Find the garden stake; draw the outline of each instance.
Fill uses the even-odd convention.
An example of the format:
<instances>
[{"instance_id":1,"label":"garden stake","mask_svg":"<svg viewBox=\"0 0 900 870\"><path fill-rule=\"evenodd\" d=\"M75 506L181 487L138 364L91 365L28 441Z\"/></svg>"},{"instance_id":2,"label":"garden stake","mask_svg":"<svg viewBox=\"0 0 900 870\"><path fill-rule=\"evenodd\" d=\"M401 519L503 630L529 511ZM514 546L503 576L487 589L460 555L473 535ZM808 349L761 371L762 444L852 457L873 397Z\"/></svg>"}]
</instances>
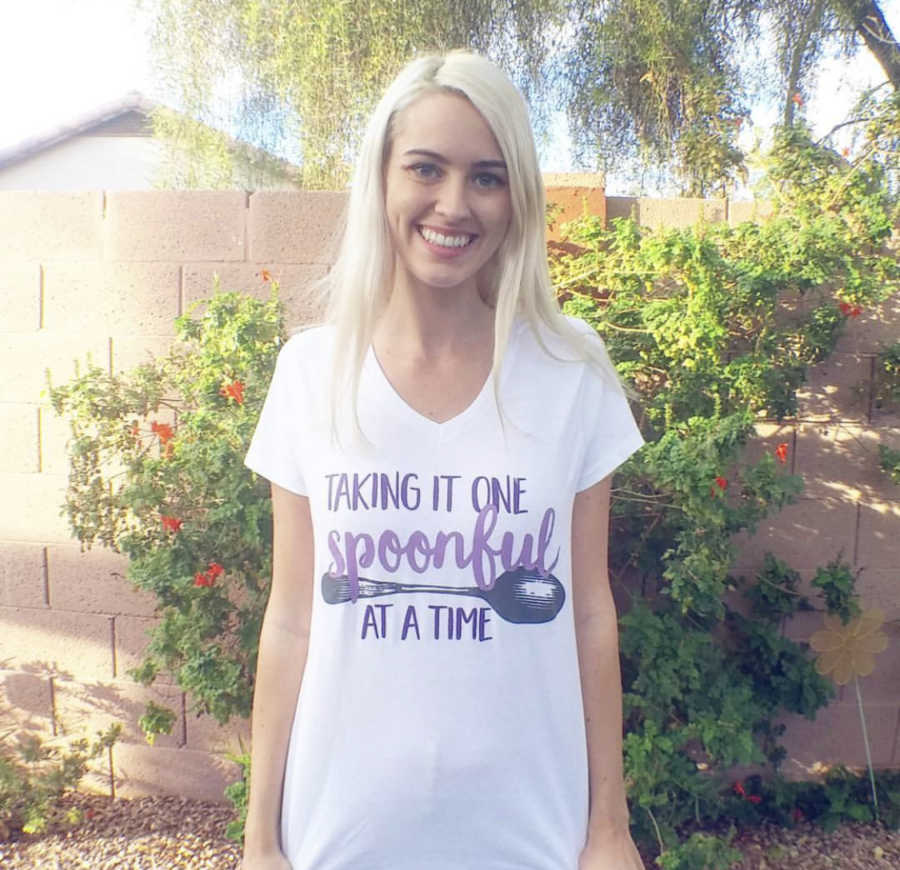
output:
<instances>
[{"instance_id":1,"label":"garden stake","mask_svg":"<svg viewBox=\"0 0 900 870\"><path fill-rule=\"evenodd\" d=\"M873 800L874 813L876 821L879 821L878 803L869 743L861 693L858 676L854 675L857 701L861 724L868 769Z\"/></svg>"}]
</instances>

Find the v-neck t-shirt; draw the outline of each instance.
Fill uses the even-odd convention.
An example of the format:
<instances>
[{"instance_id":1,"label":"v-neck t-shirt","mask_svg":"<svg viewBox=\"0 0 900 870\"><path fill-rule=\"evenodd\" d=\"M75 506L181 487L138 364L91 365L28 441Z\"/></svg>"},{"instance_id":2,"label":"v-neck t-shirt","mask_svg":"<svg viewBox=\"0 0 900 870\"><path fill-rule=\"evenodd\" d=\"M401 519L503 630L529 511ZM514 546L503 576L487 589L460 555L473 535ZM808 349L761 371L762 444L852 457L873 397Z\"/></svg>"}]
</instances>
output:
<instances>
[{"instance_id":1,"label":"v-neck t-shirt","mask_svg":"<svg viewBox=\"0 0 900 870\"><path fill-rule=\"evenodd\" d=\"M308 653L286 761L281 821L282 849L295 870L575 870L586 835L588 804L587 753L571 594L571 520L574 495L606 477L643 443L622 391L550 335L543 336L545 350L526 322L515 322L496 389L491 377L467 409L440 424L411 409L390 383L370 350L361 373L357 414L365 439L333 436L328 390L334 332L324 326L292 336L282 349L246 462L250 468L285 489L309 498L313 526L315 578Z\"/></svg>"}]
</instances>

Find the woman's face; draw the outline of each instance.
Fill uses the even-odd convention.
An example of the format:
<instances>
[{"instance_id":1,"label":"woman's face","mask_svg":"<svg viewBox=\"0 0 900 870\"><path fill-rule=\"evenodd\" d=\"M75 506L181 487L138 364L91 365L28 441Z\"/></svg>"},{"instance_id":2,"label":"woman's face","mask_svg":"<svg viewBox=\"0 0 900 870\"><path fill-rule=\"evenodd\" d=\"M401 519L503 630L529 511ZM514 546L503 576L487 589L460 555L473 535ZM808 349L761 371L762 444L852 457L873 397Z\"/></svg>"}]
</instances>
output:
<instances>
[{"instance_id":1,"label":"woman's face","mask_svg":"<svg viewBox=\"0 0 900 870\"><path fill-rule=\"evenodd\" d=\"M507 170L498 145L484 118L465 97L442 93L422 96L394 118L394 134L385 168L385 207L396 259L395 285L405 281L412 290L458 290L478 292L477 277L502 243L510 224L511 208Z\"/></svg>"}]
</instances>

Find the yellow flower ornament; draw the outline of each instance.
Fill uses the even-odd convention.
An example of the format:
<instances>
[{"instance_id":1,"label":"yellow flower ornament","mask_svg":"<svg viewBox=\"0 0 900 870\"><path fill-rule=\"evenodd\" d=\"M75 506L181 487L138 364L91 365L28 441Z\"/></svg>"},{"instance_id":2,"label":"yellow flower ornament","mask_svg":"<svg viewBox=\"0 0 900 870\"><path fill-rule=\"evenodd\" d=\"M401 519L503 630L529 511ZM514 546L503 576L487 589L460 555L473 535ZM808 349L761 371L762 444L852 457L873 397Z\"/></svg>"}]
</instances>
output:
<instances>
[{"instance_id":1,"label":"yellow flower ornament","mask_svg":"<svg viewBox=\"0 0 900 870\"><path fill-rule=\"evenodd\" d=\"M824 627L812 635L809 642L812 649L819 653L816 662L816 670L823 675L831 674L835 684L846 685L852 678L868 676L874 669L874 656L887 648L887 637L881 630L885 617L880 609L874 608L864 612L844 625L839 616L828 614L824 616Z\"/></svg>"}]
</instances>

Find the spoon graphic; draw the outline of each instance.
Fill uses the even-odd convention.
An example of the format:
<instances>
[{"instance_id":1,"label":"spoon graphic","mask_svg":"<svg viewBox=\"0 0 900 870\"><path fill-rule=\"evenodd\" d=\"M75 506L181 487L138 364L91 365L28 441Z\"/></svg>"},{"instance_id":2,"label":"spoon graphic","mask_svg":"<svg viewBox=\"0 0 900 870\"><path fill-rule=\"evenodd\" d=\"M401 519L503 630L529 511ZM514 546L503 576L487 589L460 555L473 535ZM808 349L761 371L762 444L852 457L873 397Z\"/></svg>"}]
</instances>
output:
<instances>
[{"instance_id":1,"label":"spoon graphic","mask_svg":"<svg viewBox=\"0 0 900 870\"><path fill-rule=\"evenodd\" d=\"M402 593L437 593L478 597L487 602L501 618L509 622L520 624L534 624L552 621L561 609L565 600L565 591L559 580L550 574L543 576L537 571L520 566L497 577L494 586L488 590L477 587L449 587L433 585L411 584L358 578L357 598L369 598ZM333 577L326 572L322 577L321 587L324 600L330 604L339 604L353 600L352 581L346 576Z\"/></svg>"}]
</instances>

